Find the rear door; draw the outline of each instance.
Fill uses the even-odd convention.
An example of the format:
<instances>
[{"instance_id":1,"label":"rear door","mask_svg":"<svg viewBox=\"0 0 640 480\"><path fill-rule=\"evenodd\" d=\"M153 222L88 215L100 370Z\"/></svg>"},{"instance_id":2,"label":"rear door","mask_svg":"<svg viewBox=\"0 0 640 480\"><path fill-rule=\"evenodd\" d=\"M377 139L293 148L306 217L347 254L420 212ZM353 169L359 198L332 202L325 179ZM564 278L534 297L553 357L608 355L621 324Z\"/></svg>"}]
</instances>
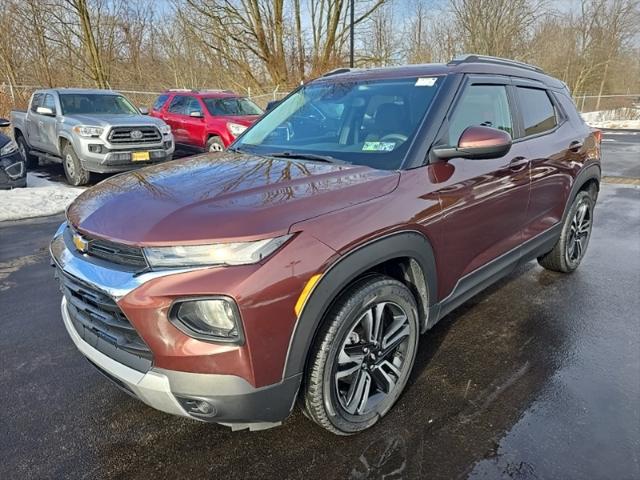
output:
<instances>
[{"instance_id":1,"label":"rear door","mask_svg":"<svg viewBox=\"0 0 640 480\"><path fill-rule=\"evenodd\" d=\"M445 284L452 288L457 280L506 253L515 249L522 241L522 231L525 224L530 185L529 168L525 146L516 144L505 156L491 159L473 159L453 158L447 161L451 176L438 192L444 216L443 229L443 241L447 245L440 263L445 266ZM505 77L473 76L466 79L462 92L458 95L438 136L438 144L456 145L463 131L469 126L480 125L496 128L513 135L515 126L513 100L508 87L510 80Z\"/></svg>"},{"instance_id":2,"label":"rear door","mask_svg":"<svg viewBox=\"0 0 640 480\"><path fill-rule=\"evenodd\" d=\"M516 144L526 147L530 159L531 169L531 196L527 214L528 220L524 233L525 240L533 238L561 221L565 205L571 186L572 179L584 161L585 152L582 147L589 130L577 128L573 125L553 94L542 85L536 82L522 79L514 79L514 92L518 107L520 127Z\"/></svg>"},{"instance_id":3,"label":"rear door","mask_svg":"<svg viewBox=\"0 0 640 480\"><path fill-rule=\"evenodd\" d=\"M42 102L42 106L49 109L53 112L54 116L48 116L42 115L40 121L40 129L39 136L41 143L41 148L45 151L54 154L58 154L57 147L58 142L56 128L58 109L54 95L48 93L45 94Z\"/></svg>"},{"instance_id":4,"label":"rear door","mask_svg":"<svg viewBox=\"0 0 640 480\"><path fill-rule=\"evenodd\" d=\"M188 97L186 106L182 120L185 136L185 142L195 147L204 148L206 123L203 108L199 100L195 97ZM200 116L192 116L192 113L196 113Z\"/></svg>"},{"instance_id":5,"label":"rear door","mask_svg":"<svg viewBox=\"0 0 640 480\"><path fill-rule=\"evenodd\" d=\"M41 115L36 113L37 108L43 104L44 94L40 93L34 93L30 106L25 118L28 142L30 147L40 149L41 147L39 122L41 121Z\"/></svg>"},{"instance_id":6,"label":"rear door","mask_svg":"<svg viewBox=\"0 0 640 480\"><path fill-rule=\"evenodd\" d=\"M169 126L170 124L173 133L175 142L180 143L187 143L186 139L187 139L182 121L184 112L186 108L188 100L188 97L183 95L174 96L166 110L166 118L162 118Z\"/></svg>"}]
</instances>

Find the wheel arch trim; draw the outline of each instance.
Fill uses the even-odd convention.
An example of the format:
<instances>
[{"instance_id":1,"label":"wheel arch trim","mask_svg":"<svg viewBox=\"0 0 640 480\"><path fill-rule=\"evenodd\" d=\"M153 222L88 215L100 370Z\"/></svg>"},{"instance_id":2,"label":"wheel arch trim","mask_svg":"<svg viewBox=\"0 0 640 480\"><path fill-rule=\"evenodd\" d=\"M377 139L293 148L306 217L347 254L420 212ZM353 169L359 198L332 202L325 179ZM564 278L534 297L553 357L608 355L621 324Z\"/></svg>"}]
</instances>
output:
<instances>
[{"instance_id":1,"label":"wheel arch trim","mask_svg":"<svg viewBox=\"0 0 640 480\"><path fill-rule=\"evenodd\" d=\"M437 299L437 275L434 251L428 238L423 234L414 230L405 230L383 236L359 246L340 257L324 272L308 294L297 318L290 340L284 367L283 379L301 373L304 369L309 351L312 346L325 314L331 307L335 299L343 290L363 273L387 261L399 258L408 258L414 261L419 267L423 277L426 298L421 298L422 310L422 328L426 328L430 307Z\"/></svg>"},{"instance_id":2,"label":"wheel arch trim","mask_svg":"<svg viewBox=\"0 0 640 480\"><path fill-rule=\"evenodd\" d=\"M574 180L564 208L562 219L564 221L572 204L578 193L590 180L595 180L599 186L601 182L601 168L599 163L590 163L578 173Z\"/></svg>"}]
</instances>

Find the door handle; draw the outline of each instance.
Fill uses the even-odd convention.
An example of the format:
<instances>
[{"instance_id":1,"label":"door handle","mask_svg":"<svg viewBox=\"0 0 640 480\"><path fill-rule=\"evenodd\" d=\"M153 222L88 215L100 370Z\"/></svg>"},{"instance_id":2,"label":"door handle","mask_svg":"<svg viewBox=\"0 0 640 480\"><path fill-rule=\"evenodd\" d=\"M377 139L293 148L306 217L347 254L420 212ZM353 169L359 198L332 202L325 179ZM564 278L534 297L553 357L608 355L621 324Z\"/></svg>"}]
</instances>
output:
<instances>
[{"instance_id":1,"label":"door handle","mask_svg":"<svg viewBox=\"0 0 640 480\"><path fill-rule=\"evenodd\" d=\"M514 172L518 172L522 171L527 168L529 161L527 158L520 156L514 158L510 161L508 166L511 171Z\"/></svg>"},{"instance_id":2,"label":"door handle","mask_svg":"<svg viewBox=\"0 0 640 480\"><path fill-rule=\"evenodd\" d=\"M573 152L577 152L583 147L583 143L579 141L572 141L569 146L569 150Z\"/></svg>"}]
</instances>

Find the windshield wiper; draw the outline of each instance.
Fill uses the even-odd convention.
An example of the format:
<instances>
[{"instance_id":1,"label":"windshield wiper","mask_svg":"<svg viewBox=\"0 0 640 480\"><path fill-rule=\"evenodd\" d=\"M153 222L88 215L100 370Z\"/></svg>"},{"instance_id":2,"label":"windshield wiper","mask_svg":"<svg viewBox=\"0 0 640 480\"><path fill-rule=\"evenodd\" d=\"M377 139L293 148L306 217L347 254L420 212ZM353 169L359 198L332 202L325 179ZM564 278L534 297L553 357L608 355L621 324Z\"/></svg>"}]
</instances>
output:
<instances>
[{"instance_id":1,"label":"windshield wiper","mask_svg":"<svg viewBox=\"0 0 640 480\"><path fill-rule=\"evenodd\" d=\"M343 161L331 156L327 155L321 155L310 153L306 153L287 151L283 151L281 152L276 152L268 154L269 156L279 158L286 158L308 160L316 161L320 161L330 163L343 164L348 162Z\"/></svg>"}]
</instances>

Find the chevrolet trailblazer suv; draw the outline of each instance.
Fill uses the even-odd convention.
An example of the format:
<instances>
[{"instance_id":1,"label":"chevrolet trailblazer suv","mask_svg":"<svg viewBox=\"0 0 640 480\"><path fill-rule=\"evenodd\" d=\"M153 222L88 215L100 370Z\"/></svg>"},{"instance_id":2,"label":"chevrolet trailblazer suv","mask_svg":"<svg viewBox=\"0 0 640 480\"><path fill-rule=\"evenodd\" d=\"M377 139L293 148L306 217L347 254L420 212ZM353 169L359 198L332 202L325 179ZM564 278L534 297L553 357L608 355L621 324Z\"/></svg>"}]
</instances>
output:
<instances>
[{"instance_id":1,"label":"chevrolet trailblazer suv","mask_svg":"<svg viewBox=\"0 0 640 480\"><path fill-rule=\"evenodd\" d=\"M172 129L176 143L191 150L216 152L221 151L234 141L236 137L244 131L262 115L263 111L249 99L239 96L233 92L225 90L206 90L202 91L183 89L175 89L163 93L156 99L150 114L165 121Z\"/></svg>"},{"instance_id":2,"label":"chevrolet trailblazer suv","mask_svg":"<svg viewBox=\"0 0 640 480\"><path fill-rule=\"evenodd\" d=\"M579 266L588 245L600 179L600 137L580 117L564 84L531 66L497 58L466 56L448 63L332 72L297 89L246 131L225 152L199 156L112 177L84 192L67 210L67 219L52 239L51 250L63 292L62 319L75 345L101 372L129 394L164 412L241 428L260 429L281 423L299 403L309 418L335 434L352 434L371 427L392 408L404 389L416 355L419 338L456 307L521 264L536 258L544 268L569 274Z\"/></svg>"}]
</instances>

